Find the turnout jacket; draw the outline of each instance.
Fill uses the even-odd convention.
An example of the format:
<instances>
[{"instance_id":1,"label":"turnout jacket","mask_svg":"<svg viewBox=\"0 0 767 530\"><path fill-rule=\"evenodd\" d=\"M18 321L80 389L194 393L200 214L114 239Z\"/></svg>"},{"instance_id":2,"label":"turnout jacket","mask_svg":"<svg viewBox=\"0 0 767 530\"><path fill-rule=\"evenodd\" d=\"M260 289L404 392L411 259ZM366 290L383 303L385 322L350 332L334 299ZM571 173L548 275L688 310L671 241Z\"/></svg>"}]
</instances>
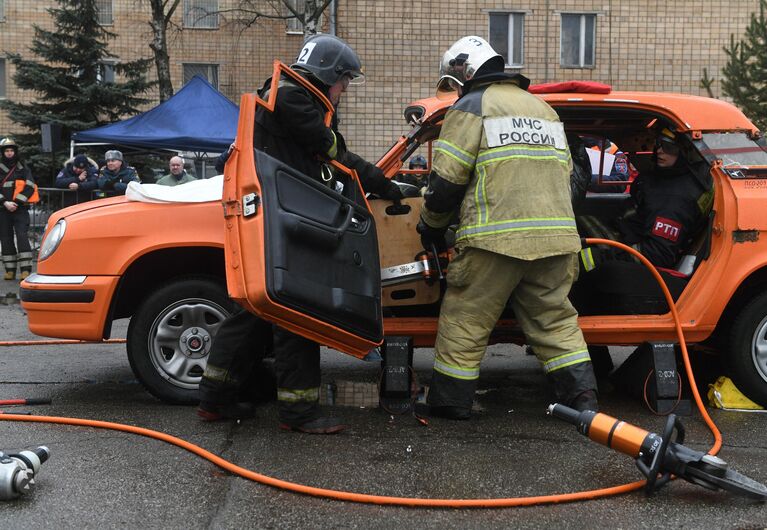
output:
<instances>
[{"instance_id":1,"label":"turnout jacket","mask_svg":"<svg viewBox=\"0 0 767 530\"><path fill-rule=\"evenodd\" d=\"M331 126L327 127L324 122L325 108L317 98L303 87L284 77L280 79L275 109L271 112L259 106L256 112L254 138L254 147L274 157L305 174L317 180L321 180L321 164L323 160L333 159L357 171L363 190L385 197L397 185L387 179L379 168L346 149L344 139L337 130L337 113L333 114ZM264 99L268 98L271 78L266 81L259 94ZM327 87L308 76L309 80L327 96Z\"/></svg>"},{"instance_id":2,"label":"turnout jacket","mask_svg":"<svg viewBox=\"0 0 767 530\"><path fill-rule=\"evenodd\" d=\"M19 161L11 162L3 158L0 162L0 204L6 201L12 201L20 206L24 206L28 205L29 198L33 196L35 184L29 168ZM23 188L17 192L17 181L23 181Z\"/></svg>"},{"instance_id":3,"label":"turnout jacket","mask_svg":"<svg viewBox=\"0 0 767 530\"><path fill-rule=\"evenodd\" d=\"M654 265L667 268L673 268L692 237L702 226L713 202L713 192L707 183L701 183L687 166L681 155L672 168L656 168L652 173L640 175L632 185L632 193L635 203L635 211L618 221L622 241L638 250Z\"/></svg>"},{"instance_id":4,"label":"turnout jacket","mask_svg":"<svg viewBox=\"0 0 767 530\"><path fill-rule=\"evenodd\" d=\"M474 247L524 260L531 260L577 252L581 248L570 197L570 177L572 162L563 127L555 111L542 100L520 87L518 79L510 77L488 83L474 83L465 95L447 112L439 139L434 145L433 170L421 215L424 222L434 228L446 227L455 208L460 204L460 224L456 235L458 246Z\"/></svg>"}]
</instances>

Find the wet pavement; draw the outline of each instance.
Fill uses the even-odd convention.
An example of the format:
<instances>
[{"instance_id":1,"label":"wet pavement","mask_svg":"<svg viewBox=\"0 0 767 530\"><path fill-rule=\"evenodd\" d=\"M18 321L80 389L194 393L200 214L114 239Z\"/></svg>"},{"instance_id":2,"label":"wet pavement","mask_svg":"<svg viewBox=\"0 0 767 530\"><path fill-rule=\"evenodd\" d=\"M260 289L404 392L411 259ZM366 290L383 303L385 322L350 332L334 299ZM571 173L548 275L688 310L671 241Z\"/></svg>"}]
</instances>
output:
<instances>
[{"instance_id":1,"label":"wet pavement","mask_svg":"<svg viewBox=\"0 0 767 530\"><path fill-rule=\"evenodd\" d=\"M499 498L546 495L614 486L642 478L630 458L589 441L569 425L546 416L544 411L552 399L536 360L517 346L492 346L483 364L476 411L469 423L433 419L426 428L410 416L392 416L376 407L378 367L326 350L323 359L323 399L352 426L338 436L310 436L278 431L275 404L262 405L255 420L233 423L202 423L192 407L168 406L154 399L137 383L129 367L124 345L97 345L0 347L0 399L23 397L51 398L52 405L0 408L6 411L25 410L35 414L107 420L155 429L183 438L243 467L281 479L319 487L390 496L442 498ZM764 528L767 524L764 505L676 480L649 499L641 492L576 503L508 509L430 509L364 505L295 494L237 477L188 452L164 442L120 432L83 427L0 421L0 450L45 445L51 449L51 459L43 465L34 493L20 500L0 502L0 528L274 528L281 527L352 528L422 527L427 528ZM723 432L724 444L720 456L734 468L762 482L767 482L767 414L712 411L712 416ZM650 414L639 401L626 398L605 382L601 401L604 412L653 431L661 431L666 419ZM20 305L0 305L0 340L31 340ZM698 413L684 419L690 448L706 451L713 441ZM428 385L433 352L419 348L414 357L420 385ZM616 364L626 357L628 349L614 349ZM115 337L125 336L126 322L115 325ZM0 281L0 296L15 286Z\"/></svg>"}]
</instances>

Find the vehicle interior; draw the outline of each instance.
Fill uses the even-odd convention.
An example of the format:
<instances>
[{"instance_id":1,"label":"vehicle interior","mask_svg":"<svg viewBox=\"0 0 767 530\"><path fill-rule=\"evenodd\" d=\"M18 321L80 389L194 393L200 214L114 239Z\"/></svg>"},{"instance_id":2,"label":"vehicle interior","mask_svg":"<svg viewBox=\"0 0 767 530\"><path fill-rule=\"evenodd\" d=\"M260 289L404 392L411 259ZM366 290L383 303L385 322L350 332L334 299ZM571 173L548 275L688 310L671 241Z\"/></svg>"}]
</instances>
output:
<instances>
[{"instance_id":1,"label":"vehicle interior","mask_svg":"<svg viewBox=\"0 0 767 530\"><path fill-rule=\"evenodd\" d=\"M620 216L630 215L633 205L630 191L631 181L610 181L600 175L592 154L590 165L587 157L577 156L577 151L585 148L582 141L587 138L598 146L616 145L632 168L632 177L652 170L654 144L657 131L662 127L676 128L662 116L645 110L626 108L585 107L581 106L555 107L564 124L574 161L574 173L580 170L595 175L587 189L579 189L573 184L573 204L580 235L584 237L598 237L588 231L594 221L611 227ZM588 274L582 271L570 294L571 300L581 315L665 314L668 306L652 274L640 262L616 260L604 263ZM711 210L707 219L686 243L686 250L674 269L658 269L675 300L681 295L695 271L709 257L714 214ZM427 296L412 283L384 290L385 315L394 316L437 314L440 294L435 286L429 287ZM424 126L423 134L419 136L416 125L410 136L414 142L402 157L403 171L395 180L412 183L413 172L406 169L409 156L417 150L431 154L429 143L438 136L438 128ZM705 189L711 189L711 164L702 157L689 137L685 136L682 149L690 169ZM419 215L411 213L409 218L383 219L386 224L385 233L403 233L414 228ZM422 250L417 234L404 241L402 236L390 243L410 245L406 252L399 251L405 263ZM419 194L417 186L404 186L405 193L416 198ZM605 149L598 150L601 169L605 170ZM377 222L388 215L376 214ZM382 251L382 267L387 257ZM388 250L389 240L381 247Z\"/></svg>"}]
</instances>

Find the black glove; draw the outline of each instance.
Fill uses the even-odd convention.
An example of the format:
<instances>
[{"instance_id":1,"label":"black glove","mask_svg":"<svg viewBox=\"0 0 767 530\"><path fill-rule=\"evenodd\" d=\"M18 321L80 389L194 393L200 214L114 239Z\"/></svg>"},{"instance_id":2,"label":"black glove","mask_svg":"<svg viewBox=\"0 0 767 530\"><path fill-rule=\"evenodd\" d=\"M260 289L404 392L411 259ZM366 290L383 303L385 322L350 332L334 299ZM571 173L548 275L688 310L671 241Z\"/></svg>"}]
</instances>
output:
<instances>
[{"instance_id":1,"label":"black glove","mask_svg":"<svg viewBox=\"0 0 767 530\"><path fill-rule=\"evenodd\" d=\"M432 252L435 246L437 253L445 252L447 250L447 246L445 238L445 233L448 227L434 228L425 223L423 219L420 219L415 230L420 234L422 245L427 252Z\"/></svg>"},{"instance_id":2,"label":"black glove","mask_svg":"<svg viewBox=\"0 0 767 530\"><path fill-rule=\"evenodd\" d=\"M393 181L387 179L387 182L380 194L380 198L386 200L394 201L398 201L404 198L404 195L401 190L399 186Z\"/></svg>"},{"instance_id":3,"label":"black glove","mask_svg":"<svg viewBox=\"0 0 767 530\"><path fill-rule=\"evenodd\" d=\"M595 269L602 264L605 260L610 259L611 252L608 250L603 250L596 246L586 246L579 253L579 267L581 272L589 272Z\"/></svg>"}]
</instances>

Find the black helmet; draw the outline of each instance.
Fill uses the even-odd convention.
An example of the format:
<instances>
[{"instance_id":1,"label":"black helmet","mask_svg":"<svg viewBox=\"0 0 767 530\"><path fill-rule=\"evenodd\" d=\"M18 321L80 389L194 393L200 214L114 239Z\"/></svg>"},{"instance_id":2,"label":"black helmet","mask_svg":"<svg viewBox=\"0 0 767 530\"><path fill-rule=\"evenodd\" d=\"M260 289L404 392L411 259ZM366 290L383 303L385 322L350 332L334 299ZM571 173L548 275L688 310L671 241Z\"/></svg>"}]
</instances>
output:
<instances>
[{"instance_id":1,"label":"black helmet","mask_svg":"<svg viewBox=\"0 0 767 530\"><path fill-rule=\"evenodd\" d=\"M310 72L326 85L332 86L345 75L349 75L352 84L361 84L364 80L364 75L359 57L346 42L336 36L320 34L311 37L306 40L294 63L291 67L305 70Z\"/></svg>"},{"instance_id":2,"label":"black helmet","mask_svg":"<svg viewBox=\"0 0 767 530\"><path fill-rule=\"evenodd\" d=\"M409 169L420 168L427 168L427 161L424 156L419 154L411 158L409 162Z\"/></svg>"}]
</instances>

